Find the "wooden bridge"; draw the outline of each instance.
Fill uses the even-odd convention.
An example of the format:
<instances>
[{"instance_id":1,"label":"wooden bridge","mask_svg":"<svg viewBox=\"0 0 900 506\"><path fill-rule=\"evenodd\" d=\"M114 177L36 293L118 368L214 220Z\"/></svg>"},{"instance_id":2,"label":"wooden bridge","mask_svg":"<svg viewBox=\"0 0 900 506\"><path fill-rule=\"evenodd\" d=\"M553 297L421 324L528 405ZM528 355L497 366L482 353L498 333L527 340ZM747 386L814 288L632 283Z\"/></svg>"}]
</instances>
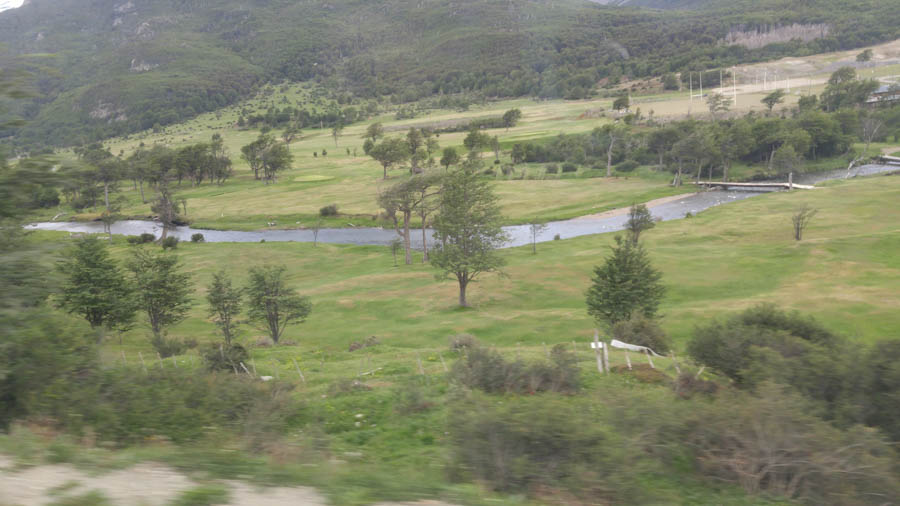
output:
<instances>
[{"instance_id":1,"label":"wooden bridge","mask_svg":"<svg viewBox=\"0 0 900 506\"><path fill-rule=\"evenodd\" d=\"M700 181L692 183L699 186L726 188L730 187L743 188L764 188L785 189L789 190L796 189L801 189L808 190L815 189L815 186L798 184L791 182L745 182Z\"/></svg>"},{"instance_id":2,"label":"wooden bridge","mask_svg":"<svg viewBox=\"0 0 900 506\"><path fill-rule=\"evenodd\" d=\"M879 161L891 165L900 165L900 157L889 156L887 155L883 155L879 157Z\"/></svg>"}]
</instances>

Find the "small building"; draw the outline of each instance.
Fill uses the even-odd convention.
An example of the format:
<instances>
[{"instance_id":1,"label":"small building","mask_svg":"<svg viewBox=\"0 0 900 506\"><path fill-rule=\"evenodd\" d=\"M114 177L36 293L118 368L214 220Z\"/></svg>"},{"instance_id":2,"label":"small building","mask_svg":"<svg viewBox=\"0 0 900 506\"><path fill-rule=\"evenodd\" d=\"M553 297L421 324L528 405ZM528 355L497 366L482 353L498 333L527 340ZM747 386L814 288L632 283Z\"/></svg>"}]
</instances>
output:
<instances>
[{"instance_id":1,"label":"small building","mask_svg":"<svg viewBox=\"0 0 900 506\"><path fill-rule=\"evenodd\" d=\"M866 102L868 104L879 104L900 101L900 84L883 84L870 95Z\"/></svg>"}]
</instances>

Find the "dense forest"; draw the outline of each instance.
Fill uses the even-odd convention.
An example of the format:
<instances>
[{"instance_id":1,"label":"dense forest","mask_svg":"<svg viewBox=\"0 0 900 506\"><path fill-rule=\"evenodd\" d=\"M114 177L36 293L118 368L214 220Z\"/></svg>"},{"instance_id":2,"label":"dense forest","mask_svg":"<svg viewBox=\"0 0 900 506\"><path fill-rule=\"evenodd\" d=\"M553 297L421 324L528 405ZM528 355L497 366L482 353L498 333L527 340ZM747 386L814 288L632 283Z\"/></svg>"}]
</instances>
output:
<instances>
[{"instance_id":1,"label":"dense forest","mask_svg":"<svg viewBox=\"0 0 900 506\"><path fill-rule=\"evenodd\" d=\"M224 2L157 0L146 2L96 1L88 5L72 0L53 2L38 0L0 15L0 40L8 48L7 64L37 71L33 100L18 111L31 123L20 132L8 129L6 135L18 134L20 143L82 144L107 137L170 124L237 102L265 82L316 80L361 99L381 99L403 104L434 95L476 92L488 98L523 96L578 99L592 95L598 85L688 70L710 69L779 57L853 48L899 37L900 14L890 0L868 0L850 5L838 0L706 2L646 2L635 4L666 9L601 5L580 0L555 1L517 0L508 2L387 0L376 2L288 2L284 1ZM749 44L723 42L761 38L765 44L753 50ZM794 30L782 30L784 26L811 27Z\"/></svg>"}]
</instances>

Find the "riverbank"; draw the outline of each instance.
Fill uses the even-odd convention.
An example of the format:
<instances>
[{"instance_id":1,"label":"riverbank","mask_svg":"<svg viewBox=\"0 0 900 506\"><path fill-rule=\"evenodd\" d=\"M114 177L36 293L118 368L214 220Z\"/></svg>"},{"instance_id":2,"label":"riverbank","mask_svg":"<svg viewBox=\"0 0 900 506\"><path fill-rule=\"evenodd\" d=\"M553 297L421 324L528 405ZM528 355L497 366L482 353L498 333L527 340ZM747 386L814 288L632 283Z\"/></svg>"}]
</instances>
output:
<instances>
[{"instance_id":1,"label":"riverbank","mask_svg":"<svg viewBox=\"0 0 900 506\"><path fill-rule=\"evenodd\" d=\"M172 229L169 234L187 242L195 234L203 234L205 242L308 242L362 245L388 245L398 236L394 228L378 227L360 227L342 228L323 227L316 231L309 229L280 229L274 228L250 231L236 230L216 230L185 226ZM628 206L560 221L550 221L538 235L532 236L531 225L512 225L504 227L511 239L504 247L515 247L537 242L541 242L623 230L627 221ZM646 203L656 220L667 221L692 216L712 207L767 193L736 190L720 190L678 194L654 199ZM849 174L843 170L804 174L797 178L797 183L814 184L851 177L860 177L895 172L899 169L894 166L878 165L866 165L853 169ZM97 222L44 222L27 225L27 229L61 231L76 233L104 233L103 223ZM110 233L120 235L161 234L161 225L155 222L136 220L123 220L112 225ZM413 233L410 241L415 249L422 249L422 233ZM688 187L682 187L683 192L691 191ZM431 242L431 232L426 235Z\"/></svg>"}]
</instances>

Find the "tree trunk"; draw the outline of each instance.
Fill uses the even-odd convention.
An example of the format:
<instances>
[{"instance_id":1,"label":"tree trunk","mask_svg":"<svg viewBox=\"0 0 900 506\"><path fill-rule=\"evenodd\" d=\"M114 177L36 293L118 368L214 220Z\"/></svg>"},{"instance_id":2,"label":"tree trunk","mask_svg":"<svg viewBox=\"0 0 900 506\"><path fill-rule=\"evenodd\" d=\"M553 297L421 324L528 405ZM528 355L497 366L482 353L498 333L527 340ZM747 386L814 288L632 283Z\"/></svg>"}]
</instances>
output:
<instances>
[{"instance_id":1,"label":"tree trunk","mask_svg":"<svg viewBox=\"0 0 900 506\"><path fill-rule=\"evenodd\" d=\"M422 229L423 251L423 257L422 264L427 263L428 259L427 232L426 217L422 215Z\"/></svg>"},{"instance_id":2,"label":"tree trunk","mask_svg":"<svg viewBox=\"0 0 900 506\"><path fill-rule=\"evenodd\" d=\"M104 193L105 207L108 214L109 211L109 186L108 182L104 182Z\"/></svg>"},{"instance_id":3,"label":"tree trunk","mask_svg":"<svg viewBox=\"0 0 900 506\"><path fill-rule=\"evenodd\" d=\"M606 177L611 177L611 171L612 161L611 163L612 158L612 154L614 143L612 140L607 151L607 160Z\"/></svg>"},{"instance_id":4,"label":"tree trunk","mask_svg":"<svg viewBox=\"0 0 900 506\"><path fill-rule=\"evenodd\" d=\"M141 180L139 185L141 198L142 199L142 203L146 204L147 203L144 195L143 186L143 180Z\"/></svg>"},{"instance_id":5,"label":"tree trunk","mask_svg":"<svg viewBox=\"0 0 900 506\"><path fill-rule=\"evenodd\" d=\"M775 151L776 153L776 148L773 146L772 150L769 156L767 164L767 170L771 172L772 169L772 165L774 157Z\"/></svg>"},{"instance_id":6,"label":"tree trunk","mask_svg":"<svg viewBox=\"0 0 900 506\"><path fill-rule=\"evenodd\" d=\"M411 218L411 212L406 211L408 212L404 212L404 228L403 235L405 250L405 261L406 265L411 265L411 250L410 231L409 222Z\"/></svg>"},{"instance_id":7,"label":"tree trunk","mask_svg":"<svg viewBox=\"0 0 900 506\"><path fill-rule=\"evenodd\" d=\"M459 278L459 305L462 307L468 307L466 296L466 290L468 281L463 279L464 278Z\"/></svg>"}]
</instances>

